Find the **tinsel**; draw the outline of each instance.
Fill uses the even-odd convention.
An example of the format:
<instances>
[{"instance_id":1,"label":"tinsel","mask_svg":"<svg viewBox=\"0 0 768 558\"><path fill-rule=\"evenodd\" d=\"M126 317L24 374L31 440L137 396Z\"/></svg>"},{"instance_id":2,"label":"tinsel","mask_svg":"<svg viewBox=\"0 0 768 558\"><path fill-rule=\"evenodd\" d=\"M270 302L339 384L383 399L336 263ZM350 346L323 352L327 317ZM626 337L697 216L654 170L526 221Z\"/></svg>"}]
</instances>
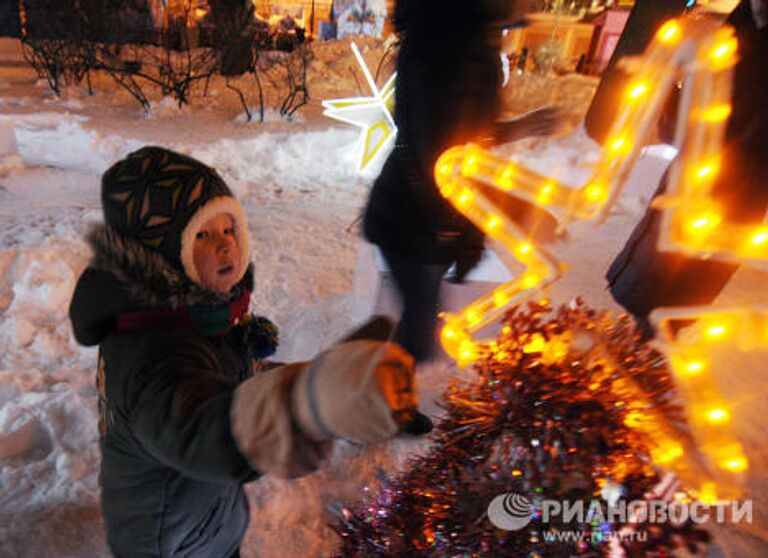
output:
<instances>
[{"instance_id":1,"label":"tinsel","mask_svg":"<svg viewBox=\"0 0 768 558\"><path fill-rule=\"evenodd\" d=\"M537 513L526 527L517 531L498 530L487 518L488 505L496 495L513 492L528 498L535 511L544 499L576 501L598 499L604 486L617 487L621 498L640 501L659 481L659 473L650 456L648 431L636 427L639 409L686 435L682 409L676 401L672 379L660 353L641 342L627 316L614 320L608 313L592 311L577 301L554 312L544 302L513 309L503 318L503 331L474 366L475 380L453 383L442 396L445 415L432 433L431 448L425 455L413 458L395 479L381 473L377 486L367 490L364 504L356 510L337 505L338 523L333 527L341 539L339 555L357 557L392 556L410 557L597 556L609 554L608 535L625 527L618 523L543 523ZM693 553L708 537L688 522L682 525L660 524L634 526L646 533L644 539L621 542L628 556L641 556L657 551L661 557L682 543ZM582 542L550 542L543 535L552 530L574 530L586 534Z\"/></svg>"}]
</instances>

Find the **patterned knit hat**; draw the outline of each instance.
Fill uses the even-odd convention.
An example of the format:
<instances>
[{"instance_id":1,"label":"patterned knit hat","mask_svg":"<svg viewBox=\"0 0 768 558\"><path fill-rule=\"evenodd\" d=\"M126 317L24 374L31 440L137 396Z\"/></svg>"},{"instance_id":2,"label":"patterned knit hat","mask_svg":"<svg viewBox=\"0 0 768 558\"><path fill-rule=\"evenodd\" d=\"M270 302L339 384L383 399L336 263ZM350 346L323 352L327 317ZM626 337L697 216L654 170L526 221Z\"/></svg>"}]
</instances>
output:
<instances>
[{"instance_id":1,"label":"patterned knit hat","mask_svg":"<svg viewBox=\"0 0 768 558\"><path fill-rule=\"evenodd\" d=\"M148 146L133 152L106 171L102 178L102 204L106 224L126 238L131 239L160 254L175 268L185 273L190 280L200 285L200 278L194 265L193 252L194 241L199 228L210 219L222 213L228 213L233 218L240 255L237 271L238 280L243 277L250 259L249 238L244 210L215 170L194 159L160 147Z\"/></svg>"}]
</instances>

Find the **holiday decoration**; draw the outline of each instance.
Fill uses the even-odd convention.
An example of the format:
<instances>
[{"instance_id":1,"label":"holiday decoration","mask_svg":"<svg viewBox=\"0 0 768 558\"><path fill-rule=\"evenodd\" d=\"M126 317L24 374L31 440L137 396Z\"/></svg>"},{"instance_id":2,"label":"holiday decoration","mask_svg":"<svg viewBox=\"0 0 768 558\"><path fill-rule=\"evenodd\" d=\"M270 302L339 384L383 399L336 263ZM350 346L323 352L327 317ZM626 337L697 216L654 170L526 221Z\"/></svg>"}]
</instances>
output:
<instances>
[{"instance_id":1,"label":"holiday decoration","mask_svg":"<svg viewBox=\"0 0 768 558\"><path fill-rule=\"evenodd\" d=\"M582 188L572 188L472 144L448 149L437 162L435 174L441 193L490 237L502 244L508 253L527 268L522 275L473 303L458 315L447 315L442 337L444 349L461 363L469 363L477 351L471 335L499 317L505 309L531 295L532 291L556 280L563 267L540 248L533 246L474 184L479 182L522 199L552 213L564 226L574 219L601 221L608 213L619 193L622 184L640 153L639 140L647 134L658 119L666 97L681 70L688 74L690 86L690 109L697 117L680 131L687 141L679 165L701 174L699 187L707 186L715 172L715 156L722 142L724 119L719 117L727 112L736 44L732 29L727 27L716 31L704 21L671 20L659 30L646 55L637 63L634 80L627 89L625 110L616 119L604 154L592 178ZM698 212L680 209L676 214L676 222L684 222L680 229L706 229L711 223L701 209L702 203L697 203ZM680 184L688 177L679 171L672 178L672 193L688 187Z\"/></svg>"},{"instance_id":2,"label":"holiday decoration","mask_svg":"<svg viewBox=\"0 0 768 558\"><path fill-rule=\"evenodd\" d=\"M468 383L451 385L444 397L445 416L433 433L433 444L426 455L412 459L398 478L381 477L379 490L368 490L365 505L361 510L338 509L342 557L396 556L492 556L496 557L606 555L622 544L630 556L669 551L679 542L693 548L707 537L689 522L650 525L592 515L571 521L563 517L542 517L545 501L596 501L603 507L644 499L660 483L654 465L651 435L637 426L648 412L675 426L677 438L687 439L681 409L675 404L674 385L661 355L647 344L641 344L628 317L617 320L576 303L559 308L553 316L547 304L535 303L509 311L502 320L503 330L496 343L485 346L474 365L475 378ZM505 507L521 512L505 523L497 517ZM557 538L558 532L573 533L574 538Z\"/></svg>"},{"instance_id":3,"label":"holiday decoration","mask_svg":"<svg viewBox=\"0 0 768 558\"><path fill-rule=\"evenodd\" d=\"M682 252L692 257L717 259L763 267L768 260L768 224L748 225L730 222L725 217L725 208L718 205L712 192L721 166L719 139L723 134L731 109L729 102L729 85L715 81L711 76L734 64L737 50L736 40L727 29L719 31L718 43L698 58L699 68L694 77L699 87L694 87L684 99L680 111L687 116L686 126L693 136L683 144L679 163L671 169L669 194L657 198L654 205L663 211L659 250ZM701 489L705 497L716 499L730 492L735 494L748 463L742 447L736 440L731 422L732 409L717 390L709 355L726 342L744 352L768 345L768 311L765 307L716 309L705 306L673 309L659 309L651 314L651 321L660 333L663 349L672 364L678 383L690 402L689 418L699 444L707 458L709 468L717 473L718 485L709 485ZM677 335L680 324L687 326Z\"/></svg>"},{"instance_id":4,"label":"holiday decoration","mask_svg":"<svg viewBox=\"0 0 768 558\"><path fill-rule=\"evenodd\" d=\"M653 313L652 320L656 322L662 341L662 349L667 356L675 374L678 386L689 402L689 420L703 453L708 460L707 467L716 472L717 484L710 482L702 486L700 498L711 500L737 494L742 475L749 465L742 447L736 440L731 423L731 407L720 394L713 373L710 356L713 351L730 342L730 347L748 351L768 343L768 310L764 308L744 309L722 309L714 310L708 307L690 307L675 309L662 309ZM683 323L689 325L678 334L673 333L672 323Z\"/></svg>"},{"instance_id":5,"label":"holiday decoration","mask_svg":"<svg viewBox=\"0 0 768 558\"><path fill-rule=\"evenodd\" d=\"M521 275L469 305L457 315L445 314L446 324L441 335L446 351L464 365L478 358L487 349L471 337L510 308L557 278L564 266L530 243L477 186L478 182L550 211L564 227L574 219L600 221L606 217L639 153L639 145L658 118L668 92L683 73L684 89L679 113L689 117L678 122L677 143L683 146L669 179L669 194L657 201L664 214L661 248L734 261L763 261L768 253L768 227L748 227L725 222L721 211L712 200L711 189L720 164L719 155L728 115L733 67L736 60L737 43L731 27L718 28L705 20L690 18L670 21L659 29L644 58L634 62L632 80L625 94L625 106L612 127L604 154L592 178L582 188L572 188L473 145L452 148L442 155L435 168L436 179L441 192L448 200L527 269ZM670 466L696 487L700 497L710 499L738 493L741 474L749 465L729 426L729 412L702 357L691 357L712 337L729 332L722 315L716 313L701 322L684 343L673 342L668 349L680 381L694 402L691 417L703 456L697 462L678 440L664 439L657 462ZM702 313L696 309L687 318L699 318ZM661 313L658 318L663 324L671 318Z\"/></svg>"},{"instance_id":6,"label":"holiday decoration","mask_svg":"<svg viewBox=\"0 0 768 558\"><path fill-rule=\"evenodd\" d=\"M388 147L394 140L395 134L397 129L393 119L395 84L396 74L392 75L379 90L356 44L352 42L351 47L357 60L361 67L373 95L369 97L359 97L329 100L324 100L322 104L325 108L324 115L334 119L360 127L362 131L359 141L358 171L363 171L379 154L386 153Z\"/></svg>"}]
</instances>

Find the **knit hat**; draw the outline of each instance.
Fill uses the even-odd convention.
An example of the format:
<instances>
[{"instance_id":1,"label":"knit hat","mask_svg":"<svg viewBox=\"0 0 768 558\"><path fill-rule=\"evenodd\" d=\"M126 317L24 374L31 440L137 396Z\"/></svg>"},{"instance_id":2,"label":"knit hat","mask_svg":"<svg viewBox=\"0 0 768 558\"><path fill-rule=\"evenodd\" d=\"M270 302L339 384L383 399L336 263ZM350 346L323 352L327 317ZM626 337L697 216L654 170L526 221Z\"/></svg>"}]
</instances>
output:
<instances>
[{"instance_id":1,"label":"knit hat","mask_svg":"<svg viewBox=\"0 0 768 558\"><path fill-rule=\"evenodd\" d=\"M236 276L241 279L245 273L250 259L249 238L245 214L240 204L215 170L190 157L157 146L146 146L130 154L107 170L102 177L102 203L106 225L121 235L161 254L168 263L183 273L192 281L200 285L200 277L194 265L193 250L196 235L202 225L212 218L223 213L229 214L234 222L239 254Z\"/></svg>"}]
</instances>

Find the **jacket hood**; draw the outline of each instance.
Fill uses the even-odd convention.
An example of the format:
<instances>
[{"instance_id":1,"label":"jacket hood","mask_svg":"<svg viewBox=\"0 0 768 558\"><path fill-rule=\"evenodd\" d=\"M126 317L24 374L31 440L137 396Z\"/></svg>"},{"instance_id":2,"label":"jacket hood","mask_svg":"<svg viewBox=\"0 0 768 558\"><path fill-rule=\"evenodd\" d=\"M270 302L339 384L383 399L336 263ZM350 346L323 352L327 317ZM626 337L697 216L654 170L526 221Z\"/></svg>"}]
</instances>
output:
<instances>
[{"instance_id":1,"label":"jacket hood","mask_svg":"<svg viewBox=\"0 0 768 558\"><path fill-rule=\"evenodd\" d=\"M225 304L240 297L244 291L253 289L253 270L250 264L244 277L229 293L224 294L213 292L194 283L188 277L168 263L163 256L124 236L104 225L94 225L87 234L86 240L93 250L92 260L79 279L70 306L70 316L77 341L85 345L96 345L111 331L116 316L121 313L146 308L169 308L176 309L195 305L216 306Z\"/></svg>"}]
</instances>

